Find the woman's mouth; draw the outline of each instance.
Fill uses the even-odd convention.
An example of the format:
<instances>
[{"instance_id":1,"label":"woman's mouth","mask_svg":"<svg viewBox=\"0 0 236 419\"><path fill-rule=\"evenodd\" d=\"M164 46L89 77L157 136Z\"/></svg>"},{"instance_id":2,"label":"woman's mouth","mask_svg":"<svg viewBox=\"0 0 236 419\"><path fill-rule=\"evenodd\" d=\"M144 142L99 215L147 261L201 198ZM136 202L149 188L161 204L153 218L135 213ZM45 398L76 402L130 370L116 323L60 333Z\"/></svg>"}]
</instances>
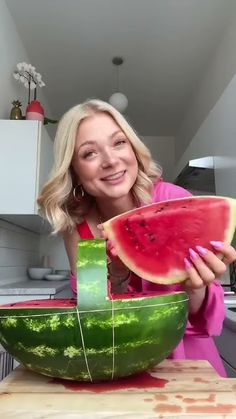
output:
<instances>
[{"instance_id":1,"label":"woman's mouth","mask_svg":"<svg viewBox=\"0 0 236 419\"><path fill-rule=\"evenodd\" d=\"M100 180L107 182L114 184L116 184L122 182L125 174L126 172L126 170L125 170L118 172L105 177Z\"/></svg>"}]
</instances>

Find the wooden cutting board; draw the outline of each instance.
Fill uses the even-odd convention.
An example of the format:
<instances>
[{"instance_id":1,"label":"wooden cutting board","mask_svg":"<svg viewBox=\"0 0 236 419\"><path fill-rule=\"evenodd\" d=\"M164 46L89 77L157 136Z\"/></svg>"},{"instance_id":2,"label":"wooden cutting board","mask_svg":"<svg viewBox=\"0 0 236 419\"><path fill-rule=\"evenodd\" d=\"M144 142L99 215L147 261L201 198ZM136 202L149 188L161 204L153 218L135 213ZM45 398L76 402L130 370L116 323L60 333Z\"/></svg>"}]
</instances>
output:
<instances>
[{"instance_id":1,"label":"wooden cutting board","mask_svg":"<svg viewBox=\"0 0 236 419\"><path fill-rule=\"evenodd\" d=\"M236 418L236 379L229 378L225 379L218 376L214 369L205 361L182 361L166 360L150 371L127 378L108 383L91 384L55 379L37 374L20 367L15 370L0 383L0 419L14 418L21 419L50 419L54 418L61 419L67 418L74 419L105 419L174 418L183 417L187 419L199 417L206 418Z\"/></svg>"}]
</instances>

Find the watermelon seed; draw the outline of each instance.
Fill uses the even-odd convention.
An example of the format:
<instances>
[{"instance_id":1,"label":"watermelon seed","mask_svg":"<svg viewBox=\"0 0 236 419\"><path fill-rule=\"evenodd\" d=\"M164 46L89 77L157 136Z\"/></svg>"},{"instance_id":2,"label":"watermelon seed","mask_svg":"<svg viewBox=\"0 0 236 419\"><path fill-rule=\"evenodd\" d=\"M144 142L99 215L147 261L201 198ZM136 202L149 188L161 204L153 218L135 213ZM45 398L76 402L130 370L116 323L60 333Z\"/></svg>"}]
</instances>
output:
<instances>
[{"instance_id":1,"label":"watermelon seed","mask_svg":"<svg viewBox=\"0 0 236 419\"><path fill-rule=\"evenodd\" d=\"M149 240L152 242L156 240L156 238L154 234L152 233L148 233Z\"/></svg>"},{"instance_id":2,"label":"watermelon seed","mask_svg":"<svg viewBox=\"0 0 236 419\"><path fill-rule=\"evenodd\" d=\"M125 230L128 231L130 230L130 227L127 221L124 223Z\"/></svg>"},{"instance_id":3,"label":"watermelon seed","mask_svg":"<svg viewBox=\"0 0 236 419\"><path fill-rule=\"evenodd\" d=\"M145 248L141 242L140 243L137 239L135 240L134 241L134 246L136 250L140 250L141 251L145 250Z\"/></svg>"}]
</instances>

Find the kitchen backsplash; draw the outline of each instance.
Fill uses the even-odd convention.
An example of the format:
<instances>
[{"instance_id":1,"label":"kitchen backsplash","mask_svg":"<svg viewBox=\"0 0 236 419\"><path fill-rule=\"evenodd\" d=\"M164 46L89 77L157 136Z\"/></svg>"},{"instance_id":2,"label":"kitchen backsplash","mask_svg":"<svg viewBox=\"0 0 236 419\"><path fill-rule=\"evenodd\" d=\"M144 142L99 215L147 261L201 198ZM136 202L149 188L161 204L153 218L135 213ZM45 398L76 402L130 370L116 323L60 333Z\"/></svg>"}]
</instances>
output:
<instances>
[{"instance_id":1,"label":"kitchen backsplash","mask_svg":"<svg viewBox=\"0 0 236 419\"><path fill-rule=\"evenodd\" d=\"M40 263L39 248L40 237L38 234L32 233L27 230L0 219L0 285L3 285L7 283L17 282L26 277L27 273L27 267L35 265L36 266Z\"/></svg>"}]
</instances>

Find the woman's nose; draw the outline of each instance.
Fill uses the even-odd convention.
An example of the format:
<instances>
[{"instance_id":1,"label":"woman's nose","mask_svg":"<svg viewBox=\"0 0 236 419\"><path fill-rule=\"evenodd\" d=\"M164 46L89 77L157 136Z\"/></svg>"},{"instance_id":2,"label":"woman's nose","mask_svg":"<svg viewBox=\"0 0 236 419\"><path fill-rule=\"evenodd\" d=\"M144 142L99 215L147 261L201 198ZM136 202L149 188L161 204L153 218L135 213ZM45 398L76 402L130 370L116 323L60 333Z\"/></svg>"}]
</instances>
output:
<instances>
[{"instance_id":1,"label":"woman's nose","mask_svg":"<svg viewBox=\"0 0 236 419\"><path fill-rule=\"evenodd\" d=\"M109 166L113 165L117 162L117 158L116 153L112 150L104 150L102 157L102 167L105 168Z\"/></svg>"}]
</instances>

